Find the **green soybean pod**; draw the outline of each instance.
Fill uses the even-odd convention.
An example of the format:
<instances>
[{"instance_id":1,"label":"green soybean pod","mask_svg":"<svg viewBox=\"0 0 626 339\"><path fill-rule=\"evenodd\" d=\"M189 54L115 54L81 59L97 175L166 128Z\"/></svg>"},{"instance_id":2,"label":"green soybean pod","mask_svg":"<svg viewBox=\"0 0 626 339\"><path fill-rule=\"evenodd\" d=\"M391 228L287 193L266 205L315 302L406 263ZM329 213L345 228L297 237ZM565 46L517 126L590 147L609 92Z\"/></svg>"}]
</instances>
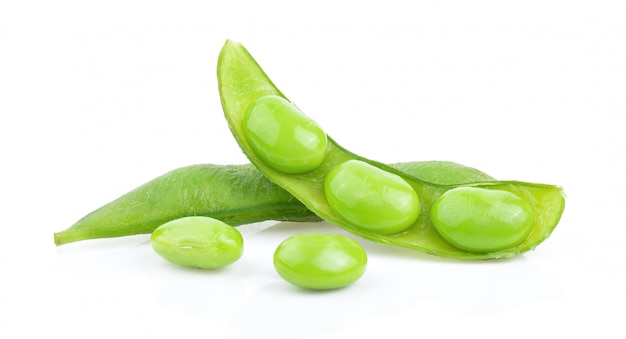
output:
<instances>
[{"instance_id":1,"label":"green soybean pod","mask_svg":"<svg viewBox=\"0 0 626 339\"><path fill-rule=\"evenodd\" d=\"M438 198L432 207L431 216L432 221L439 234L455 247L473 252L492 252L516 246L524 240L531 231L534 220L532 209L527 202L511 192L473 187L459 187L448 191Z\"/></svg>"},{"instance_id":2,"label":"green soybean pod","mask_svg":"<svg viewBox=\"0 0 626 339\"><path fill-rule=\"evenodd\" d=\"M174 169L126 193L112 201L92 211L64 230L54 234L55 245L60 245L92 239L120 237L139 234L150 234L160 225L168 221L188 216L208 216L224 221L233 226L268 220L303 222L314 222L322 220L308 209L293 196L264 177L252 164L232 165L198 164ZM390 164L392 167L425 180L446 184L454 184L493 180L493 178L478 170L457 163L444 161L421 161Z\"/></svg>"},{"instance_id":3,"label":"green soybean pod","mask_svg":"<svg viewBox=\"0 0 626 339\"><path fill-rule=\"evenodd\" d=\"M465 185L477 182L483 182L496 181L493 177L477 169L449 161L415 161L411 162L392 163L389 166L408 175L419 179L423 181L441 185Z\"/></svg>"},{"instance_id":4,"label":"green soybean pod","mask_svg":"<svg viewBox=\"0 0 626 339\"><path fill-rule=\"evenodd\" d=\"M188 216L208 216L222 221L234 226L267 220L290 221L320 221L318 217L311 212L290 194L269 181L252 164L234 165L199 164L178 168L162 175L130 191L84 216L68 228L53 235L56 246L89 239L118 237L139 234L148 234L154 232L155 228L169 221Z\"/></svg>"},{"instance_id":5,"label":"green soybean pod","mask_svg":"<svg viewBox=\"0 0 626 339\"><path fill-rule=\"evenodd\" d=\"M231 264L239 259L243 252L243 239L240 233L233 227L213 218L196 216L194 217L186 217L170 221L160 226L152 233L151 242L154 251L163 258L173 263L183 266L205 269L218 269Z\"/></svg>"},{"instance_id":6,"label":"green soybean pod","mask_svg":"<svg viewBox=\"0 0 626 339\"><path fill-rule=\"evenodd\" d=\"M343 148L328 135L328 149L321 164L310 172L296 175L282 172L264 163L247 141L243 127L243 120L251 105L259 98L267 96L279 96L289 100L274 84L242 45L232 41L227 41L222 49L218 62L218 85L223 109L231 131L239 145L250 161L269 179L290 193L299 200L309 209L325 220L340 226L353 233L375 242L396 246L409 248L435 255L467 259L486 259L508 257L520 254L533 249L547 238L558 224L564 208L564 197L562 189L558 186L514 181L493 181L451 185L444 185L422 180L375 161L363 158ZM531 207L534 218L531 234L517 246L491 252L479 253L460 249L447 242L437 231L430 219L430 213L433 203L445 192L460 185L508 191L526 201ZM415 222L400 234L381 234L356 227L335 214L329 204L324 191L324 184L327 176L334 168L350 160L359 160L401 177L411 185L419 197L422 211Z\"/></svg>"},{"instance_id":7,"label":"green soybean pod","mask_svg":"<svg viewBox=\"0 0 626 339\"><path fill-rule=\"evenodd\" d=\"M345 287L357 281L365 272L367 263L367 256L365 251L358 242L345 236L330 234L300 234L289 237L280 244L274 254L274 268L282 278L296 286L311 289L325 290Z\"/></svg>"}]
</instances>

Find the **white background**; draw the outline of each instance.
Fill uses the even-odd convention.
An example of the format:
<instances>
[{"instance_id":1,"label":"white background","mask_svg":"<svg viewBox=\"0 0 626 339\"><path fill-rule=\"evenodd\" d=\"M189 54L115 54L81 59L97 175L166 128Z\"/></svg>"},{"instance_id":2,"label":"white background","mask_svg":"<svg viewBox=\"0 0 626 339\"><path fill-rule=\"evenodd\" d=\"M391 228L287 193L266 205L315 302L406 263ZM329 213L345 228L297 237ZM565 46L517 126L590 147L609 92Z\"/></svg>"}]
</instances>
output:
<instances>
[{"instance_id":1,"label":"white background","mask_svg":"<svg viewBox=\"0 0 626 339\"><path fill-rule=\"evenodd\" d=\"M617 338L625 335L623 306L626 302L624 208L626 80L626 1L317 1L309 3L285 1L0 1L0 200L0 338L186 338L344 338L368 335L389 338L477 337L484 338L571 337ZM275 247L287 236L302 232L344 232L329 224L278 224L271 222L241 227L247 245L242 259L223 271L207 272L175 267L153 253L147 236L91 241L55 247L52 234L67 227L87 213L139 185L174 168L196 163L246 163L222 117L215 72L219 50L227 37L243 43L281 89L343 146L363 156L382 161L449 160L479 168L496 177L562 185L567 195L566 211L554 234L536 250L511 260L479 262L447 260L361 241L370 255L368 270L360 281L345 289L324 293L305 292L284 282L274 272L271 260Z\"/></svg>"}]
</instances>

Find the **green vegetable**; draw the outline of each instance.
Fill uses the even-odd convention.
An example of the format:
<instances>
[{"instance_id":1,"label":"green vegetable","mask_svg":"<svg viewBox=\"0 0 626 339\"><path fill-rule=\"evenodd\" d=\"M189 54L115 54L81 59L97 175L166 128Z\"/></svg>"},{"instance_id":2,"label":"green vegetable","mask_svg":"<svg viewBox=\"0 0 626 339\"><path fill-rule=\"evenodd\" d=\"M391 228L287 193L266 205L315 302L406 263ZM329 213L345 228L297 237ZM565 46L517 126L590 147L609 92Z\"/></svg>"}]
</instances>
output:
<instances>
[{"instance_id":1,"label":"green vegetable","mask_svg":"<svg viewBox=\"0 0 626 339\"><path fill-rule=\"evenodd\" d=\"M292 194L320 217L360 236L376 242L413 249L441 256L469 259L482 259L510 257L533 249L549 236L556 226L564 209L564 196L561 188L557 186L510 181L496 181L467 184L469 186L508 191L526 201L531 207L535 220L530 235L521 243L513 247L492 252L480 253L469 252L455 247L441 237L430 220L430 211L437 198L447 191L459 185L442 185L422 180L377 162L363 158L344 149L328 135L328 150L323 161L316 169L304 174L296 175L284 173L269 166L255 153L246 138L243 123L246 114L253 102L259 98L270 95L286 98L272 82L244 47L238 43L227 41L220 54L218 65L218 83L223 109L232 133L249 160L269 179ZM422 212L415 223L402 233L385 235L356 227L335 214L329 204L324 192L324 183L328 174L337 166L349 160L358 160L366 162L384 171L398 175L408 182L419 195Z\"/></svg>"},{"instance_id":2,"label":"green vegetable","mask_svg":"<svg viewBox=\"0 0 626 339\"><path fill-rule=\"evenodd\" d=\"M118 237L139 234L149 234L158 226L171 220L188 216L204 216L216 218L234 226L266 220L291 221L317 221L321 220L290 194L269 181L252 164L240 165L222 165L204 164L183 167L167 173L129 192L83 217L66 230L54 234L55 244L60 245L90 239ZM400 163L390 165L419 177L444 183L449 179L453 181L471 182L492 178L475 169L451 162L437 161L422 162Z\"/></svg>"},{"instance_id":3,"label":"green vegetable","mask_svg":"<svg viewBox=\"0 0 626 339\"><path fill-rule=\"evenodd\" d=\"M409 162L390 164L391 167L427 182L443 185L458 185L477 182L495 181L494 178L479 170L452 162L446 161L422 161L420 162Z\"/></svg>"},{"instance_id":4,"label":"green vegetable","mask_svg":"<svg viewBox=\"0 0 626 339\"><path fill-rule=\"evenodd\" d=\"M218 165L206 164L188 166L171 171L141 186L83 217L68 229L55 234L55 243L59 245L87 239L106 238L149 233L165 222L187 216L206 216L221 220L233 226L265 220L318 221L320 220L289 194L267 180L252 165Z\"/></svg>"},{"instance_id":5,"label":"green vegetable","mask_svg":"<svg viewBox=\"0 0 626 339\"><path fill-rule=\"evenodd\" d=\"M293 105L281 97L275 96L266 96L257 99L251 107L244 120L243 126L250 145L264 162L273 168L286 173L302 173L315 169L323 160L327 146L326 135L317 124L305 116Z\"/></svg>"},{"instance_id":6,"label":"green vegetable","mask_svg":"<svg viewBox=\"0 0 626 339\"><path fill-rule=\"evenodd\" d=\"M160 226L152 233L151 242L154 251L163 258L173 263L184 266L205 269L215 269L224 267L231 264L239 259L243 252L243 240L241 234L234 228L216 219L205 217L185 217L168 222Z\"/></svg>"},{"instance_id":7,"label":"green vegetable","mask_svg":"<svg viewBox=\"0 0 626 339\"><path fill-rule=\"evenodd\" d=\"M431 219L435 227L444 239L458 248L474 252L492 252L516 246L524 240L530 232L534 222L533 211L527 202L516 195L506 191L492 190L473 187L460 187L445 192L433 205L431 213Z\"/></svg>"},{"instance_id":8,"label":"green vegetable","mask_svg":"<svg viewBox=\"0 0 626 339\"><path fill-rule=\"evenodd\" d=\"M420 205L418 196L411 186L403 179L397 175L382 170L367 163L357 160L350 160L339 165L329 172L325 180L325 196L334 214L354 226L375 233L388 235L402 232L416 221L420 211Z\"/></svg>"},{"instance_id":9,"label":"green vegetable","mask_svg":"<svg viewBox=\"0 0 626 339\"><path fill-rule=\"evenodd\" d=\"M291 237L282 242L276 250L274 256L274 265L277 272L283 279L297 286L306 288L323 290L344 287L351 284L360 278L365 272L367 261L367 256L365 251L355 240L341 235L321 234L299 234Z\"/></svg>"}]
</instances>

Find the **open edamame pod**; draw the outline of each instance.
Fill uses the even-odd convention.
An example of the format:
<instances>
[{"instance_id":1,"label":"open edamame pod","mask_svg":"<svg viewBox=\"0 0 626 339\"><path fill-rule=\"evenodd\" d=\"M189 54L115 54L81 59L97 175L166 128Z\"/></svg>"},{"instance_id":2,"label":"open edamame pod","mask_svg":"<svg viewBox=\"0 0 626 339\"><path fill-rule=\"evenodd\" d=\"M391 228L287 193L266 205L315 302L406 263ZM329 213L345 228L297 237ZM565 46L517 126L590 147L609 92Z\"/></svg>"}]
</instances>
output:
<instances>
[{"instance_id":1,"label":"open edamame pod","mask_svg":"<svg viewBox=\"0 0 626 339\"><path fill-rule=\"evenodd\" d=\"M203 216L215 218L234 226L269 220L303 222L322 221L319 217L309 210L290 194L264 177L252 164L232 165L199 164L179 168L162 175L144 184L91 212L66 229L54 234L55 245L61 245L73 242L101 238L109 238L152 233L155 228L168 221L189 216ZM490 176L476 169L448 161L425 161L390 164L395 168L425 180L451 184L492 180Z\"/></svg>"},{"instance_id":2,"label":"open edamame pod","mask_svg":"<svg viewBox=\"0 0 626 339\"><path fill-rule=\"evenodd\" d=\"M315 154L314 161L307 162L296 171L285 171L280 163L267 156L285 156L283 145L272 144L273 140L288 139L283 137L281 129L301 130L307 124L299 118L288 120L289 127L281 126L282 112L273 115L266 110L257 110L258 103L273 105L272 110L282 110L283 102L290 102L273 83L245 48L239 43L227 40L220 54L218 62L218 83L223 109L230 129L236 140L251 162L269 179L290 193L320 217L357 235L375 242L412 249L440 256L468 259L486 259L510 257L533 249L548 237L557 225L564 208L564 197L561 187L515 181L489 181L474 183L439 184L418 178L378 162L363 158L344 149L328 135L325 144L315 128L299 134L292 132L292 142L306 145L309 139L317 145L311 149ZM460 186L465 186L510 192L527 204L532 214L532 224L528 235L519 243L514 244L510 247L487 252L463 250L452 245L441 236L433 224L430 213L433 205L442 194ZM353 173L379 170L401 178L417 192L419 213L407 228L391 234L354 224L359 222L336 212L343 207L331 206L328 197L328 178L338 175L332 171L350 161L358 162L358 168ZM273 139L276 135L266 134L258 126L248 124L251 114L260 121L264 119L269 123L266 127L269 133L279 133L282 137ZM325 147L322 161L319 156L320 147ZM393 186L403 190L401 183L394 183ZM414 217L410 216L400 221L401 223ZM382 185L390 181L384 178ZM298 110L293 105L292 110Z\"/></svg>"}]
</instances>

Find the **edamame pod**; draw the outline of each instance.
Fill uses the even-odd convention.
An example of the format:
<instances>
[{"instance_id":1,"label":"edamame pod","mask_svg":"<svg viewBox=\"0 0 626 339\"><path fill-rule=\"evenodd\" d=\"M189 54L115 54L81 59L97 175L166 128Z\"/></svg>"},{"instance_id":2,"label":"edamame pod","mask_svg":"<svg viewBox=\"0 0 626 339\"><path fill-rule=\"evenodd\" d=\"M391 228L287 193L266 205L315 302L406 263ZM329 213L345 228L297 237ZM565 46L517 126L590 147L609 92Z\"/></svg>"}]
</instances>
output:
<instances>
[{"instance_id":1,"label":"edamame pod","mask_svg":"<svg viewBox=\"0 0 626 339\"><path fill-rule=\"evenodd\" d=\"M512 181L495 181L467 184L469 186L506 191L516 195L528 203L532 210L534 218L531 233L520 244L513 247L485 253L472 252L457 248L442 238L434 227L430 218L430 210L437 198L447 191L462 184L444 185L426 181L397 170L389 166L356 155L343 148L328 135L328 149L323 160L318 167L304 174L296 175L283 172L265 164L255 152L246 138L243 128L243 121L253 102L261 97L270 96L279 96L289 100L273 83L249 53L241 44L228 40L222 49L218 62L218 83L223 109L231 132L250 161L269 179L289 192L320 217L355 234L376 242L413 249L440 256L470 259L485 259L510 257L533 249L549 236L558 223L564 208L564 196L561 188L556 186ZM328 174L336 167L350 160L359 160L401 177L411 185L420 198L421 212L416 222L402 233L388 235L375 232L353 225L334 213L324 193L324 183Z\"/></svg>"},{"instance_id":2,"label":"edamame pod","mask_svg":"<svg viewBox=\"0 0 626 339\"><path fill-rule=\"evenodd\" d=\"M208 216L225 222L232 226L266 220L303 221L320 221L317 217L288 193L266 179L251 165L222 165L204 164L184 167L169 172L131 191L85 216L69 228L54 235L55 244L59 245L87 239L106 238L150 233L158 226L168 221L188 216Z\"/></svg>"},{"instance_id":3,"label":"edamame pod","mask_svg":"<svg viewBox=\"0 0 626 339\"><path fill-rule=\"evenodd\" d=\"M60 245L78 241L101 238L109 238L152 233L156 227L168 221L187 216L206 216L215 218L234 226L268 220L306 222L322 220L290 194L267 179L251 164L237 165L198 164L175 169L144 184L86 215L66 230L54 234L55 245ZM394 163L391 166L426 180L449 183L484 181L494 179L481 171L452 162L440 161Z\"/></svg>"}]
</instances>

